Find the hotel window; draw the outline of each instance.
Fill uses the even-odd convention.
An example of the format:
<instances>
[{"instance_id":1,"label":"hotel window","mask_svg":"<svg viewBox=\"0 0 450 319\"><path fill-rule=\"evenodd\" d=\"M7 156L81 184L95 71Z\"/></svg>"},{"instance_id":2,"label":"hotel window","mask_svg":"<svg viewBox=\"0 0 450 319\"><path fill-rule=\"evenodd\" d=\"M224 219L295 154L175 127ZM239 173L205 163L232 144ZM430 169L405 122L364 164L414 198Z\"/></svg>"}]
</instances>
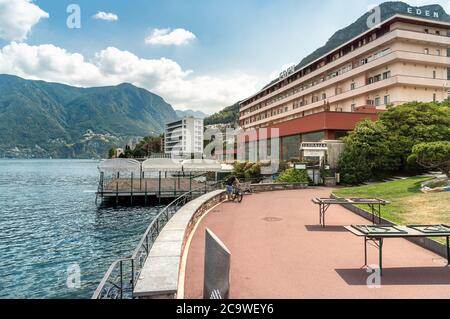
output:
<instances>
[{"instance_id":1,"label":"hotel window","mask_svg":"<svg viewBox=\"0 0 450 319\"><path fill-rule=\"evenodd\" d=\"M390 97L391 96L387 95L385 96L384 97L384 105L389 105L390 103Z\"/></svg>"},{"instance_id":2,"label":"hotel window","mask_svg":"<svg viewBox=\"0 0 450 319\"><path fill-rule=\"evenodd\" d=\"M438 29L436 32L436 35L440 35L440 31Z\"/></svg>"},{"instance_id":3,"label":"hotel window","mask_svg":"<svg viewBox=\"0 0 450 319\"><path fill-rule=\"evenodd\" d=\"M356 104L354 103L352 104L351 105L351 111L354 112L356 111Z\"/></svg>"},{"instance_id":4,"label":"hotel window","mask_svg":"<svg viewBox=\"0 0 450 319\"><path fill-rule=\"evenodd\" d=\"M424 49L424 53L428 55L429 54L429 50L430 49L426 48Z\"/></svg>"},{"instance_id":5,"label":"hotel window","mask_svg":"<svg viewBox=\"0 0 450 319\"><path fill-rule=\"evenodd\" d=\"M379 106L381 101L380 98L381 97L376 97L375 100L375 106Z\"/></svg>"},{"instance_id":6,"label":"hotel window","mask_svg":"<svg viewBox=\"0 0 450 319\"><path fill-rule=\"evenodd\" d=\"M426 33L429 33L429 29L424 29L425 34Z\"/></svg>"},{"instance_id":7,"label":"hotel window","mask_svg":"<svg viewBox=\"0 0 450 319\"><path fill-rule=\"evenodd\" d=\"M327 97L326 93L322 93L322 100L325 100Z\"/></svg>"},{"instance_id":8,"label":"hotel window","mask_svg":"<svg viewBox=\"0 0 450 319\"><path fill-rule=\"evenodd\" d=\"M387 79L391 77L391 72L389 71L385 72L383 74L383 80Z\"/></svg>"},{"instance_id":9,"label":"hotel window","mask_svg":"<svg viewBox=\"0 0 450 319\"><path fill-rule=\"evenodd\" d=\"M442 50L438 49L436 51L437 56L440 56L441 55L441 51Z\"/></svg>"},{"instance_id":10,"label":"hotel window","mask_svg":"<svg viewBox=\"0 0 450 319\"><path fill-rule=\"evenodd\" d=\"M433 79L436 79L436 72L434 69L433 74Z\"/></svg>"},{"instance_id":11,"label":"hotel window","mask_svg":"<svg viewBox=\"0 0 450 319\"><path fill-rule=\"evenodd\" d=\"M353 83L351 83L350 89L353 90L355 90L356 85L353 81Z\"/></svg>"},{"instance_id":12,"label":"hotel window","mask_svg":"<svg viewBox=\"0 0 450 319\"><path fill-rule=\"evenodd\" d=\"M437 98L435 92L433 95L433 102L436 102Z\"/></svg>"}]
</instances>

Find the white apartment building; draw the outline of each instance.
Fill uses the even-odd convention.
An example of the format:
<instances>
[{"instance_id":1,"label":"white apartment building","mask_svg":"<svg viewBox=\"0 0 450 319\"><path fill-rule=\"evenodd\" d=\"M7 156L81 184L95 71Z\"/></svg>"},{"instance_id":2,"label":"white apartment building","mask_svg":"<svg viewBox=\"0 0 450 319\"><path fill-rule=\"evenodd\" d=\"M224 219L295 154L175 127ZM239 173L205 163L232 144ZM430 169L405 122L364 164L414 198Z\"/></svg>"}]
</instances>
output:
<instances>
[{"instance_id":1,"label":"white apartment building","mask_svg":"<svg viewBox=\"0 0 450 319\"><path fill-rule=\"evenodd\" d=\"M165 135L165 154L198 154L203 152L204 128L204 124L203 119L201 119L190 117L189 117L170 123L166 124Z\"/></svg>"}]
</instances>

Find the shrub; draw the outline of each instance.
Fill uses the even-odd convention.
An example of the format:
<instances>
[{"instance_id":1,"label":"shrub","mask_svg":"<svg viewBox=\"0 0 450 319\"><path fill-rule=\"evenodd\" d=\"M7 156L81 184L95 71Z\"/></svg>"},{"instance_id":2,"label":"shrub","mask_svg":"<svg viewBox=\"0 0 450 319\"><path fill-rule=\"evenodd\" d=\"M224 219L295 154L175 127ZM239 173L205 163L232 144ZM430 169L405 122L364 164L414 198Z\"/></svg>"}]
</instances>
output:
<instances>
[{"instance_id":1,"label":"shrub","mask_svg":"<svg viewBox=\"0 0 450 319\"><path fill-rule=\"evenodd\" d=\"M245 162L236 162L234 165L233 173L232 174L241 180L256 181L262 180L261 179L261 166L259 163Z\"/></svg>"},{"instance_id":2,"label":"shrub","mask_svg":"<svg viewBox=\"0 0 450 319\"><path fill-rule=\"evenodd\" d=\"M279 184L284 183L307 183L309 182L309 178L308 174L306 170L299 170L293 168L289 169L288 169L281 174L275 182Z\"/></svg>"}]
</instances>

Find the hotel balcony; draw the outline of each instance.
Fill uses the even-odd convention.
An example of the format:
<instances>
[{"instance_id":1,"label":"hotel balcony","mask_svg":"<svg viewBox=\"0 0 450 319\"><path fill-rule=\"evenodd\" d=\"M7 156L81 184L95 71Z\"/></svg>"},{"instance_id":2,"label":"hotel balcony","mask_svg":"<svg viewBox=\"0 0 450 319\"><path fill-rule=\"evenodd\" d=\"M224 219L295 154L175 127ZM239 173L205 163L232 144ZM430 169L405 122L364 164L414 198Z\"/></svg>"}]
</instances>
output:
<instances>
[{"instance_id":1,"label":"hotel balcony","mask_svg":"<svg viewBox=\"0 0 450 319\"><path fill-rule=\"evenodd\" d=\"M450 37L442 35L436 35L406 30L396 29L366 45L357 49L317 70L312 72L269 94L265 95L259 99L247 105L241 107L241 112L244 112L252 107L256 106L262 102L269 100L276 97L284 91L287 91L320 76L325 72L331 72L331 71L360 58L369 52L374 51L379 47L389 44L396 40L427 44L431 43L443 46L450 46ZM435 65L450 65L450 58L446 56L429 55L417 52L399 51L392 51L392 52L372 60L365 64L357 64L349 71L338 76L319 83L287 98L283 99L271 104L270 107L275 107L286 102L291 99L294 99L344 80L359 75L359 74L392 62L398 60Z\"/></svg>"}]
</instances>

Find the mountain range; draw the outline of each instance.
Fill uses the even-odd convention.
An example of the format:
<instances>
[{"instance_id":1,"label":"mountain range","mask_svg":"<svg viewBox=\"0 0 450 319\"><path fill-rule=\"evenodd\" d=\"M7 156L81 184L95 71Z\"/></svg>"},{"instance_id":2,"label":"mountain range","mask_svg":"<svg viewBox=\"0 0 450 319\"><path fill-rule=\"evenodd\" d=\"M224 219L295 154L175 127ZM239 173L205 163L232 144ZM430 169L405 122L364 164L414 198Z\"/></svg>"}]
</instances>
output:
<instances>
[{"instance_id":1,"label":"mountain range","mask_svg":"<svg viewBox=\"0 0 450 319\"><path fill-rule=\"evenodd\" d=\"M117 86L90 88L81 88L65 85L40 81L26 80L12 75L0 75L0 157L75 158L94 158L105 157L109 148L113 146L125 145L129 139L163 133L165 122L176 121L178 117L174 109L161 97L146 90L125 83Z\"/></svg>"},{"instance_id":2,"label":"mountain range","mask_svg":"<svg viewBox=\"0 0 450 319\"><path fill-rule=\"evenodd\" d=\"M208 115L200 111L188 110L183 110L185 111L180 110L176 110L176 113L179 118L190 117L198 118L199 119L203 119L207 117L208 117Z\"/></svg>"},{"instance_id":3,"label":"mountain range","mask_svg":"<svg viewBox=\"0 0 450 319\"><path fill-rule=\"evenodd\" d=\"M239 102L225 108L221 111L214 114L208 117L206 117L204 121L205 125L229 124L233 124L237 122L239 118Z\"/></svg>"}]
</instances>

